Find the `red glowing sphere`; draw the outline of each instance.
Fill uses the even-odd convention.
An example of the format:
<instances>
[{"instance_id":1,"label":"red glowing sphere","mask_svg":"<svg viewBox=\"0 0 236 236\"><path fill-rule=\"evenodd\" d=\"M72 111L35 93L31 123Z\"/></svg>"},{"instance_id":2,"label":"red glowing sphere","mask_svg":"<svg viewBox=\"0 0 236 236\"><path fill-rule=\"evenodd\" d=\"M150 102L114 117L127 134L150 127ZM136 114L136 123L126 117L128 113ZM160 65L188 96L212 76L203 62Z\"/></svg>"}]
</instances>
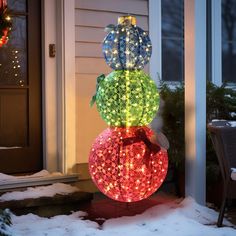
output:
<instances>
[{"instance_id":1,"label":"red glowing sphere","mask_svg":"<svg viewBox=\"0 0 236 236\"><path fill-rule=\"evenodd\" d=\"M108 128L101 133L96 139L91 150L89 160L89 169L92 179L99 189L99 190L112 199L124 202L132 202L141 200L146 198L155 192L160 186L164 180L168 169L168 158L167 151L158 145L151 142L150 140L154 133L150 128L144 126L142 127L118 127Z\"/></svg>"}]
</instances>

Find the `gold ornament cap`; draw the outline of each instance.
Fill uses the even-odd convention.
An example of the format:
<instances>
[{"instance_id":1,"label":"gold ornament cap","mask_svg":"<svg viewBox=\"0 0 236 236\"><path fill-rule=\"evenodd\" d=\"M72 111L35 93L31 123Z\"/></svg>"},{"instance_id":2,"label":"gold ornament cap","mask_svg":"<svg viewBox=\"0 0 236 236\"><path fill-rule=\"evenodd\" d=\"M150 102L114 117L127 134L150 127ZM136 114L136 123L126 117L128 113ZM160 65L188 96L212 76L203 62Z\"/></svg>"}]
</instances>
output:
<instances>
[{"instance_id":1,"label":"gold ornament cap","mask_svg":"<svg viewBox=\"0 0 236 236\"><path fill-rule=\"evenodd\" d=\"M130 15L125 15L127 16L122 16L118 17L118 24L132 25L136 25L136 19L135 17Z\"/></svg>"}]
</instances>

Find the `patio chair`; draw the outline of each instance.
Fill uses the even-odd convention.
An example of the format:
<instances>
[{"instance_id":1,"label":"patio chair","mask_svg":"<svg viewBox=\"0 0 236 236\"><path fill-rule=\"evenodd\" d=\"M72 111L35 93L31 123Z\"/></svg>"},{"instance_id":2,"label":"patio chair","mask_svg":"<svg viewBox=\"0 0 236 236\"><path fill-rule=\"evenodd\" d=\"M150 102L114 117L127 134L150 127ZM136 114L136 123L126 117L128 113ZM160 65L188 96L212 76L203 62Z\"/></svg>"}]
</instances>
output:
<instances>
[{"instance_id":1,"label":"patio chair","mask_svg":"<svg viewBox=\"0 0 236 236\"><path fill-rule=\"evenodd\" d=\"M223 198L218 219L217 224L218 227L221 227L222 225L226 203L227 200L236 198L236 127L231 127L228 121L218 121L217 122L213 122L208 125L208 129L210 132L211 139L217 156L220 167L221 172L223 179Z\"/></svg>"}]
</instances>

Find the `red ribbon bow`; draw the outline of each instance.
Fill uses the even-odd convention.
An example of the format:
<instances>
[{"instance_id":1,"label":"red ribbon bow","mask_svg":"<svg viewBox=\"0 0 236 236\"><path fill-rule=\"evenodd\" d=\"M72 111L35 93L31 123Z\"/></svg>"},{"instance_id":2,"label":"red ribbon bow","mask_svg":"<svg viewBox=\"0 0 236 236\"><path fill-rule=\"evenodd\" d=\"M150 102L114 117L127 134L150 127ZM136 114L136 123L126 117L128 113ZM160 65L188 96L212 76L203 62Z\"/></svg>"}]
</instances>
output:
<instances>
[{"instance_id":1,"label":"red ribbon bow","mask_svg":"<svg viewBox=\"0 0 236 236\"><path fill-rule=\"evenodd\" d=\"M150 161L150 157L151 153L155 155L157 153L161 150L160 146L156 144L151 142L149 138L148 138L144 129L142 127L135 132L135 137L126 138L122 140L123 144L123 146L131 145L135 143L142 142L140 141L144 142L147 147L144 154L143 159L144 164L148 167L149 167Z\"/></svg>"}]
</instances>

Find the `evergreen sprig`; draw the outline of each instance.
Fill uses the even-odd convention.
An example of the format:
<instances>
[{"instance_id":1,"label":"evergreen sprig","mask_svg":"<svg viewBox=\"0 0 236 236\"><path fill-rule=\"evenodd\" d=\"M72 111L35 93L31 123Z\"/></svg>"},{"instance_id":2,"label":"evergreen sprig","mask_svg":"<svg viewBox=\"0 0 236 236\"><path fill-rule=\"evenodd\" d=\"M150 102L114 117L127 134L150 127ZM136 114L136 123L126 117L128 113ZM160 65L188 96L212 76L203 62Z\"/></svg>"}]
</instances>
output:
<instances>
[{"instance_id":1,"label":"evergreen sprig","mask_svg":"<svg viewBox=\"0 0 236 236\"><path fill-rule=\"evenodd\" d=\"M0 208L0 236L10 236L11 234L9 232L9 228L12 224L11 217L11 213L8 209L2 210Z\"/></svg>"}]
</instances>

